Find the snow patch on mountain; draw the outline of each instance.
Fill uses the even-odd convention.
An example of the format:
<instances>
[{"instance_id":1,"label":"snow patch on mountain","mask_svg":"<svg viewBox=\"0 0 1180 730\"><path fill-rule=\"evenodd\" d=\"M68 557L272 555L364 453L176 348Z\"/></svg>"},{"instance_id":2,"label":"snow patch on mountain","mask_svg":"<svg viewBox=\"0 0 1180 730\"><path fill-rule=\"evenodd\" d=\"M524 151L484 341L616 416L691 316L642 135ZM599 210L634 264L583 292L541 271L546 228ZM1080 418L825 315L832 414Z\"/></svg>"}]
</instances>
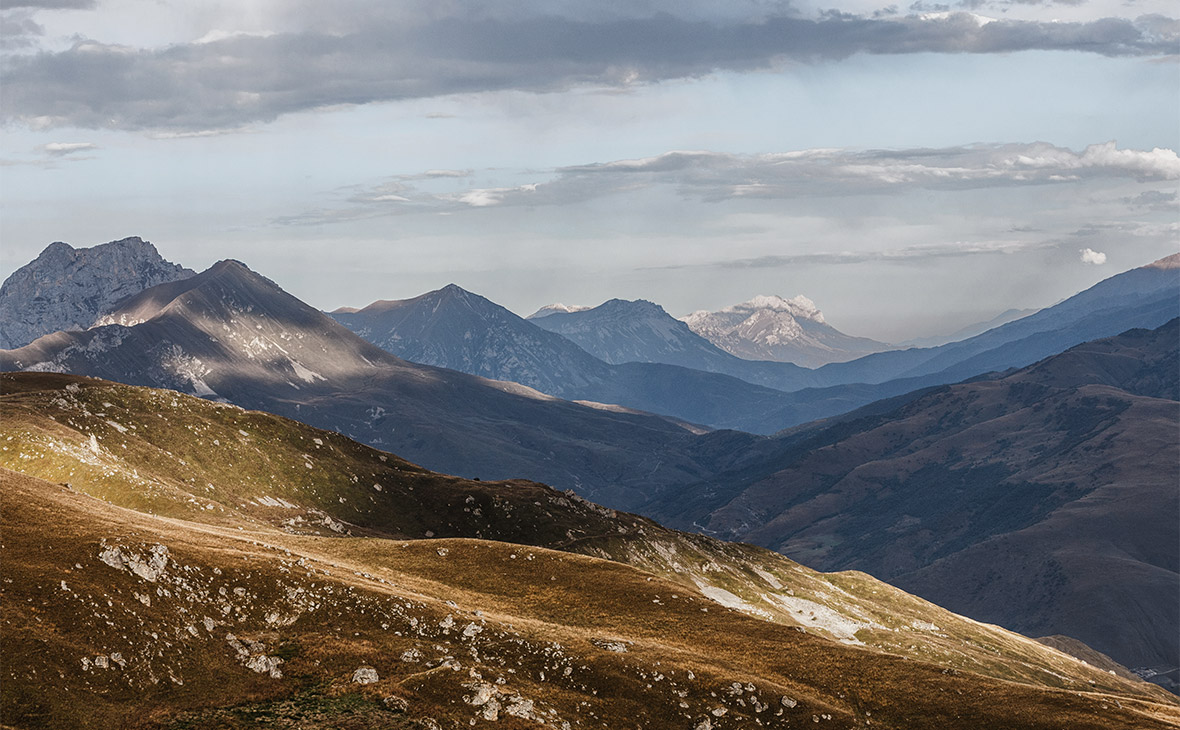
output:
<instances>
[{"instance_id":1,"label":"snow patch on mountain","mask_svg":"<svg viewBox=\"0 0 1180 730\"><path fill-rule=\"evenodd\" d=\"M542 307L524 319L531 320L541 318L552 314L561 313L567 313L585 311L592 308L584 305L567 305L559 302L548 305Z\"/></svg>"}]
</instances>

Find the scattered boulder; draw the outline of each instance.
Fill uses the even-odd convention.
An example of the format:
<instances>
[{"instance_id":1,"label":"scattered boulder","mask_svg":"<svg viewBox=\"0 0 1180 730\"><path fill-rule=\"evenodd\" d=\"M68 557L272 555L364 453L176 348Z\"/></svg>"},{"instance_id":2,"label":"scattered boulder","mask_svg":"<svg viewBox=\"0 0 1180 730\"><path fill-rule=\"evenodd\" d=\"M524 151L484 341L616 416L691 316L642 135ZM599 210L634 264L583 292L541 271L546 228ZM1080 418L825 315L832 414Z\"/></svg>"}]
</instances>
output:
<instances>
[{"instance_id":1,"label":"scattered boulder","mask_svg":"<svg viewBox=\"0 0 1180 730\"><path fill-rule=\"evenodd\" d=\"M389 711L401 713L408 710L409 704L406 699L395 695L391 695L383 698L383 704Z\"/></svg>"}]
</instances>

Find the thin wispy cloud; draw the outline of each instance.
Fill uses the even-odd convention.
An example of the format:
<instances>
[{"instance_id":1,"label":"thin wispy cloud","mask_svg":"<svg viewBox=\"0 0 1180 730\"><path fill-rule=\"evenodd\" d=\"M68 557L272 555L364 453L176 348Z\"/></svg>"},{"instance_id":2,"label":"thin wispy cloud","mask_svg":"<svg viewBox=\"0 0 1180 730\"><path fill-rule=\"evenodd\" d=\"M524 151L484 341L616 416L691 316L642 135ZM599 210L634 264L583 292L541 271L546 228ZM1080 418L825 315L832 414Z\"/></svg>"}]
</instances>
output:
<instances>
[{"instance_id":1,"label":"thin wispy cloud","mask_svg":"<svg viewBox=\"0 0 1180 730\"><path fill-rule=\"evenodd\" d=\"M243 126L244 127L177 131L169 131L155 132L149 135L153 139L187 139L213 137L232 134L250 133L254 131L253 127Z\"/></svg>"},{"instance_id":2,"label":"thin wispy cloud","mask_svg":"<svg viewBox=\"0 0 1180 730\"><path fill-rule=\"evenodd\" d=\"M1148 190L1128 198L1123 198L1122 202L1131 207L1160 212L1167 212L1180 214L1180 200L1178 200L1178 193L1174 191Z\"/></svg>"},{"instance_id":3,"label":"thin wispy cloud","mask_svg":"<svg viewBox=\"0 0 1180 730\"><path fill-rule=\"evenodd\" d=\"M52 142L39 147L38 150L54 157L62 157L79 153L93 151L99 149L96 144L88 142Z\"/></svg>"},{"instance_id":4,"label":"thin wispy cloud","mask_svg":"<svg viewBox=\"0 0 1180 730\"><path fill-rule=\"evenodd\" d=\"M694 264L672 264L650 268L665 270L696 268L709 268L722 270L773 269L804 265L846 265L870 263L901 263L919 260L968 257L983 254L1015 253L1035 248L1045 248L1054 244L1044 241L1001 240L997 241L958 241L936 244L926 244L878 250L810 251L810 252L728 259Z\"/></svg>"},{"instance_id":5,"label":"thin wispy cloud","mask_svg":"<svg viewBox=\"0 0 1180 730\"><path fill-rule=\"evenodd\" d=\"M1107 142L1076 151L1047 144L973 145L953 148L867 151L820 149L750 155L737 155L705 151L673 151L650 157L562 167L539 174L537 182L508 186L460 188L445 192L431 192L420 187L423 181L445 180L457 183L474 176L471 170L436 170L397 176L377 185L350 189L342 208L323 208L274 220L283 225L314 225L415 212L515 206L540 207L574 206L605 197L664 187L684 199L713 202L793 200L801 198L891 194L900 196L916 190L959 191L1039 185L1065 185L1087 181L1180 181L1180 159L1171 149L1132 150ZM1131 208L1148 203L1158 205L1172 199L1160 193L1122 202Z\"/></svg>"},{"instance_id":6,"label":"thin wispy cloud","mask_svg":"<svg viewBox=\"0 0 1180 730\"><path fill-rule=\"evenodd\" d=\"M290 112L465 93L510 90L549 92L584 86L615 87L703 76L714 72L771 69L787 61L814 62L843 59L855 54L969 53L986 54L1033 50L1073 51L1115 56L1160 56L1174 53L1180 34L1177 21L1159 16L1058 23L1006 20L984 22L970 13L949 13L877 18L832 13L814 20L782 14L751 21L699 20L666 14L636 19L586 20L552 16L509 18L443 17L417 23L390 22L382 19L346 33L214 33L194 42L158 48L138 48L85 40L64 51L7 56L4 60L0 103L5 119L43 127L204 130L270 121Z\"/></svg>"},{"instance_id":7,"label":"thin wispy cloud","mask_svg":"<svg viewBox=\"0 0 1180 730\"><path fill-rule=\"evenodd\" d=\"M570 196L600 196L639 186L674 185L684 196L706 200L840 196L873 193L898 193L916 189L955 190L1061 184L1093 179L1180 180L1180 157L1171 149L1134 150L1120 148L1112 141L1076 151L1044 143L997 145L978 145L938 149L886 150L861 151L821 149L751 155L737 155L709 152L669 152L653 157L559 168L557 177L540 187L550 195L528 199L530 205L563 198L558 189ZM500 203L514 202L511 196L504 195Z\"/></svg>"}]
</instances>

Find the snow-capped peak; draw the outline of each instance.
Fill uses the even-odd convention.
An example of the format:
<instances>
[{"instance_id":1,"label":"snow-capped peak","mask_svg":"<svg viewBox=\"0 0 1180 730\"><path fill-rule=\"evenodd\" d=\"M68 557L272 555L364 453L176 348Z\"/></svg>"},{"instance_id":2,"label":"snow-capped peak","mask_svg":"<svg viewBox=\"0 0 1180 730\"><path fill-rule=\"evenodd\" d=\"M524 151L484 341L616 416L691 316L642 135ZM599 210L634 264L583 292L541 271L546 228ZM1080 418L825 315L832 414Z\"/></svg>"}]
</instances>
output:
<instances>
[{"instance_id":1,"label":"snow-capped peak","mask_svg":"<svg viewBox=\"0 0 1180 730\"><path fill-rule=\"evenodd\" d=\"M559 302L548 305L542 307L525 319L534 319L558 313L568 313L586 311L592 307L581 305L566 305Z\"/></svg>"},{"instance_id":2,"label":"snow-capped peak","mask_svg":"<svg viewBox=\"0 0 1180 730\"><path fill-rule=\"evenodd\" d=\"M760 310L768 310L778 312L785 312L796 318L803 318L819 323L824 323L823 315L812 300L803 295L788 299L775 295L758 295L747 301L727 308L721 311L729 313L750 313Z\"/></svg>"},{"instance_id":3,"label":"snow-capped peak","mask_svg":"<svg viewBox=\"0 0 1180 730\"><path fill-rule=\"evenodd\" d=\"M695 312L682 319L690 329L730 354L747 359L791 362L807 367L818 367L827 363L854 359L862 355L886 349L886 345L863 338L850 337L831 327L813 301L801 294L790 299L775 295L758 295L747 301L713 312L703 310Z\"/></svg>"}]
</instances>

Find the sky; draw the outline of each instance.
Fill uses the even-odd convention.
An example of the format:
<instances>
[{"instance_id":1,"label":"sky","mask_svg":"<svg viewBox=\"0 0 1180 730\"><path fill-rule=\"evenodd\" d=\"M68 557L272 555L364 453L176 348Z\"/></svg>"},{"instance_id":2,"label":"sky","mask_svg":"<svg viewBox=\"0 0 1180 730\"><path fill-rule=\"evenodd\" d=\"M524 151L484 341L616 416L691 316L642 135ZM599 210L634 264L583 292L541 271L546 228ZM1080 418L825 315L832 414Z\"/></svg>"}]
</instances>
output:
<instances>
[{"instance_id":1,"label":"sky","mask_svg":"<svg viewBox=\"0 0 1180 730\"><path fill-rule=\"evenodd\" d=\"M736 304L759 294L806 295L844 332L889 341L946 333L1013 308L1046 307L1106 277L1180 251L1180 23L1169 0L948 0L886 5L872 0L741 0L461 1L299 0L3 0L0 14L0 278L28 262L53 240L85 247L134 235L152 241L167 259L200 270L223 258L237 258L309 303L324 309L411 297L453 282L525 315L552 301L592 306L612 297L654 300L675 316Z\"/></svg>"}]
</instances>

